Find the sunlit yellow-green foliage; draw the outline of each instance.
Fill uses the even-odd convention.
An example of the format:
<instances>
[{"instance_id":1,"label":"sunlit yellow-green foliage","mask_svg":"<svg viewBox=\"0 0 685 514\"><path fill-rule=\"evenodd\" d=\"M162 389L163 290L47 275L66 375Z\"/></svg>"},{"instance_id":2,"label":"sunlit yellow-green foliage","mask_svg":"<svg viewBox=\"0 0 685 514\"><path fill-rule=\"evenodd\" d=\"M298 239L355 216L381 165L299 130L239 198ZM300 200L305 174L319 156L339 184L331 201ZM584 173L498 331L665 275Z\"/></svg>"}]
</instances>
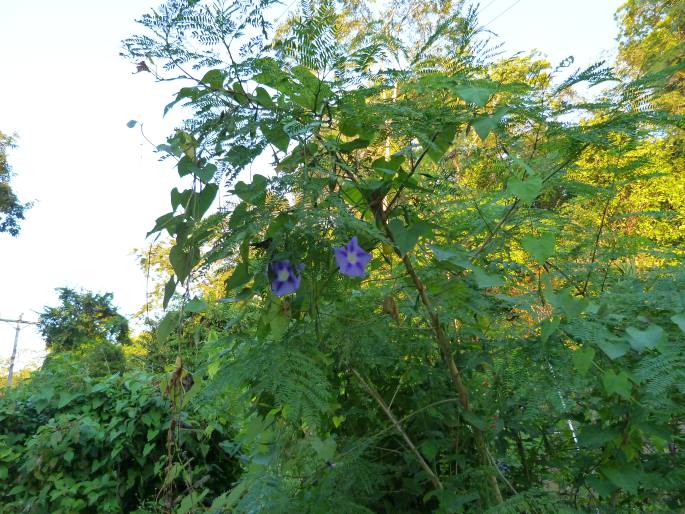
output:
<instances>
[{"instance_id":1,"label":"sunlit yellow-green foliage","mask_svg":"<svg viewBox=\"0 0 685 514\"><path fill-rule=\"evenodd\" d=\"M619 59L631 73L650 72L658 71L666 67L681 64L685 58L685 3L678 1L648 0L627 0L617 13L620 28L619 41ZM682 72L671 79L675 85L682 81ZM681 82L679 88L682 95L683 87Z\"/></svg>"},{"instance_id":2,"label":"sunlit yellow-green foliage","mask_svg":"<svg viewBox=\"0 0 685 514\"><path fill-rule=\"evenodd\" d=\"M619 199L623 214L642 212L650 213L645 216L626 216L619 225L631 233L649 238L658 245L666 245L681 253L685 245L685 133L681 124L679 129L674 127L667 133L656 133L645 139L642 147L635 149L635 154L645 162L640 169L641 174L654 176L626 186ZM645 98L643 106L652 103L668 112L681 114L685 113L685 3L679 1L667 2L656 0L632 0L625 2L617 14L620 28L618 61L625 71L635 76L647 72L658 72L673 66L679 69L666 76L663 88L649 98Z\"/></svg>"},{"instance_id":3,"label":"sunlit yellow-green foliage","mask_svg":"<svg viewBox=\"0 0 685 514\"><path fill-rule=\"evenodd\" d=\"M12 380L14 388L21 382L30 379L31 375L35 370L35 368L31 366L27 366L22 368L18 370L14 369ZM7 383L8 370L8 366L3 363L0 366L0 395L3 394L2 390L6 387Z\"/></svg>"}]
</instances>

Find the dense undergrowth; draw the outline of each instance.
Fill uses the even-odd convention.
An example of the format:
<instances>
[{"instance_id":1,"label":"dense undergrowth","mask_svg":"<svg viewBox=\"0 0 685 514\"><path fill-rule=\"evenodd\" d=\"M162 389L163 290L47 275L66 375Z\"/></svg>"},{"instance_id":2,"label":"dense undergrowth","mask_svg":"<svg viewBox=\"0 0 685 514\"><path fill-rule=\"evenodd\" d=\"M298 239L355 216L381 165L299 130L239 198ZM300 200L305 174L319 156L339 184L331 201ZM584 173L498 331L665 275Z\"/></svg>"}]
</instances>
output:
<instances>
[{"instance_id":1,"label":"dense undergrowth","mask_svg":"<svg viewBox=\"0 0 685 514\"><path fill-rule=\"evenodd\" d=\"M0 503L15 512L409 513L414 512L677 512L685 508L685 292L685 191L682 106L673 98L683 94L682 37L684 14L678 5L654 15L651 1L630 1L622 8L621 68L598 65L572 72L530 55L503 59L488 46L473 10L459 3L394 2L378 15L364 3L302 3L300 13L272 27L273 3L172 0L141 20L146 34L125 40L126 55L158 80L186 79L170 109L183 107L188 119L157 151L176 162L181 185L171 192L172 211L159 217L152 232L162 237L140 256L157 289L142 315L160 318L118 354L109 346L83 365L99 344L53 351L47 364L0 399ZM642 48L660 36L662 61L646 63ZM229 193L217 212L209 210L222 187Z\"/></svg>"}]
</instances>

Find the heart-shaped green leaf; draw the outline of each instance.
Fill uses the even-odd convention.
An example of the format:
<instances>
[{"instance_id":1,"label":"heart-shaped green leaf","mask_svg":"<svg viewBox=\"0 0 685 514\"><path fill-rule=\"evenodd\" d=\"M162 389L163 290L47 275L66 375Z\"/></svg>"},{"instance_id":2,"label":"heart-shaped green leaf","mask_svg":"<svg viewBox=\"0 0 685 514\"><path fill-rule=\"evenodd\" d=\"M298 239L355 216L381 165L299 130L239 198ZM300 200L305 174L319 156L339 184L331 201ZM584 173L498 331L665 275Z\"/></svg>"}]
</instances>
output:
<instances>
[{"instance_id":1,"label":"heart-shaped green leaf","mask_svg":"<svg viewBox=\"0 0 685 514\"><path fill-rule=\"evenodd\" d=\"M665 337L665 333L663 329L657 325L651 324L645 330L641 330L635 327L629 327L625 330L628 335L628 340L632 348L637 351L641 352L646 349L652 349Z\"/></svg>"}]
</instances>

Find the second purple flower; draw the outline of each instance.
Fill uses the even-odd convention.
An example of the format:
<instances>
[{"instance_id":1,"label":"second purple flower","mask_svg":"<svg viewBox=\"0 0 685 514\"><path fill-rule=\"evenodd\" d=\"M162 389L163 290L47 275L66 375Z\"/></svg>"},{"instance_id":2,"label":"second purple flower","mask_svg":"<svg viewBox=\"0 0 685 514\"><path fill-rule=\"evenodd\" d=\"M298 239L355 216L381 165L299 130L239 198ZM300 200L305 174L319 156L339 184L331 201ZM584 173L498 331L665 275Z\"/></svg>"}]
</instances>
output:
<instances>
[{"instance_id":1,"label":"second purple flower","mask_svg":"<svg viewBox=\"0 0 685 514\"><path fill-rule=\"evenodd\" d=\"M295 271L293 267L288 260L284 260L271 263L271 270L274 277L271 283L272 292L279 297L296 291L299 287L301 278Z\"/></svg>"},{"instance_id":2,"label":"second purple flower","mask_svg":"<svg viewBox=\"0 0 685 514\"><path fill-rule=\"evenodd\" d=\"M371 259L371 254L365 251L358 243L357 237L355 235L348 244L342 247L334 249L335 256L337 264L341 273L348 276L355 277L365 277L365 268Z\"/></svg>"}]
</instances>

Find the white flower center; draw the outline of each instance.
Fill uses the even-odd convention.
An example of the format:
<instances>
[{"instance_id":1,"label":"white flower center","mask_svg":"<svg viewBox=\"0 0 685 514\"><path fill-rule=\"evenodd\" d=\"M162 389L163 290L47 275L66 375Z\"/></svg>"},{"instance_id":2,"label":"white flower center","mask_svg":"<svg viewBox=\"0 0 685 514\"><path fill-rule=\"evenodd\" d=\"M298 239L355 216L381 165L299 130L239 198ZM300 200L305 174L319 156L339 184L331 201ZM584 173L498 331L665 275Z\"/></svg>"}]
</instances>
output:
<instances>
[{"instance_id":1,"label":"white flower center","mask_svg":"<svg viewBox=\"0 0 685 514\"><path fill-rule=\"evenodd\" d=\"M288 269L283 269L278 272L277 279L280 281L286 281L289 279L290 275Z\"/></svg>"},{"instance_id":2,"label":"white flower center","mask_svg":"<svg viewBox=\"0 0 685 514\"><path fill-rule=\"evenodd\" d=\"M358 262L358 258L356 253L354 252L350 252L347 254L347 258L349 263L354 265L355 264Z\"/></svg>"}]
</instances>

